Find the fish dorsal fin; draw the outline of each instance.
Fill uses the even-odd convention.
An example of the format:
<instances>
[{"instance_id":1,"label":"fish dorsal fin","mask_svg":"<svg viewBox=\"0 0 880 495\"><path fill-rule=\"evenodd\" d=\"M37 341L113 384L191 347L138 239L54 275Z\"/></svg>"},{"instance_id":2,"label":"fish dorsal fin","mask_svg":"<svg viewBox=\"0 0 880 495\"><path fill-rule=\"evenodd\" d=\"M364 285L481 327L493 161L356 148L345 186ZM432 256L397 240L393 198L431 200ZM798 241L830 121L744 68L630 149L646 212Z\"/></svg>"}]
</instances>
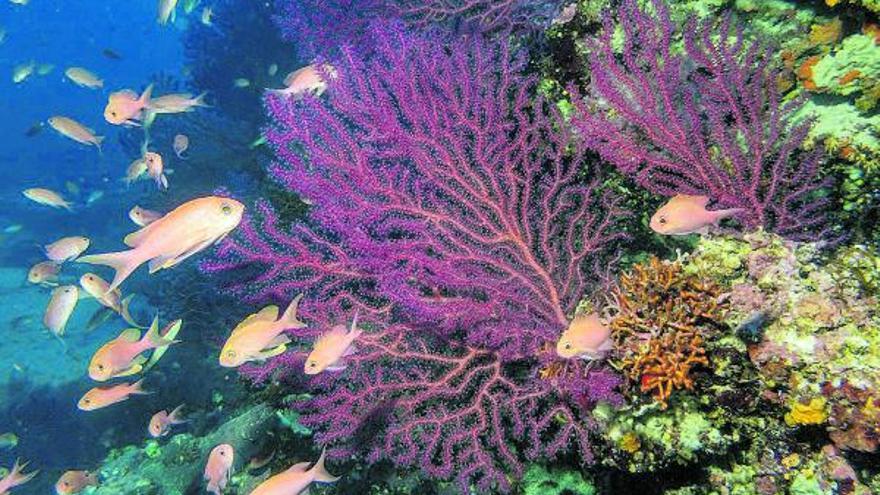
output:
<instances>
[{"instance_id":1,"label":"fish dorsal fin","mask_svg":"<svg viewBox=\"0 0 880 495\"><path fill-rule=\"evenodd\" d=\"M110 95L110 99L115 100L113 101L119 100L124 98L126 99L130 98L136 100L138 99L138 94L132 90L128 89L124 89L119 91L115 92Z\"/></svg>"},{"instance_id":2,"label":"fish dorsal fin","mask_svg":"<svg viewBox=\"0 0 880 495\"><path fill-rule=\"evenodd\" d=\"M313 348L315 351L319 351L344 338L347 333L347 329L341 325L337 325L318 337L314 344Z\"/></svg>"},{"instance_id":3,"label":"fish dorsal fin","mask_svg":"<svg viewBox=\"0 0 880 495\"><path fill-rule=\"evenodd\" d=\"M710 201L710 197L703 195L691 195L686 197L688 200L698 206L705 208Z\"/></svg>"},{"instance_id":4,"label":"fish dorsal fin","mask_svg":"<svg viewBox=\"0 0 880 495\"><path fill-rule=\"evenodd\" d=\"M141 337L141 333L139 329L134 328L130 328L125 330L119 335L119 339L128 342L135 342L139 341Z\"/></svg>"},{"instance_id":5,"label":"fish dorsal fin","mask_svg":"<svg viewBox=\"0 0 880 495\"><path fill-rule=\"evenodd\" d=\"M268 321L273 322L278 319L279 311L279 307L274 305L270 305L263 308L258 312L249 316L248 319L249 321L252 317L254 321Z\"/></svg>"},{"instance_id":6,"label":"fish dorsal fin","mask_svg":"<svg viewBox=\"0 0 880 495\"><path fill-rule=\"evenodd\" d=\"M232 333L234 334L253 323L260 321L274 322L278 319L279 308L274 305L270 305L263 308L258 312L248 316L234 328Z\"/></svg>"},{"instance_id":7,"label":"fish dorsal fin","mask_svg":"<svg viewBox=\"0 0 880 495\"><path fill-rule=\"evenodd\" d=\"M288 468L285 472L289 473L306 472L311 464L310 462L300 462L302 463L297 463Z\"/></svg>"},{"instance_id":8,"label":"fish dorsal fin","mask_svg":"<svg viewBox=\"0 0 880 495\"><path fill-rule=\"evenodd\" d=\"M150 224L132 233L128 234L124 239L124 243L130 247L134 248L139 246L144 239L151 231L155 227L161 223L161 218Z\"/></svg>"}]
</instances>

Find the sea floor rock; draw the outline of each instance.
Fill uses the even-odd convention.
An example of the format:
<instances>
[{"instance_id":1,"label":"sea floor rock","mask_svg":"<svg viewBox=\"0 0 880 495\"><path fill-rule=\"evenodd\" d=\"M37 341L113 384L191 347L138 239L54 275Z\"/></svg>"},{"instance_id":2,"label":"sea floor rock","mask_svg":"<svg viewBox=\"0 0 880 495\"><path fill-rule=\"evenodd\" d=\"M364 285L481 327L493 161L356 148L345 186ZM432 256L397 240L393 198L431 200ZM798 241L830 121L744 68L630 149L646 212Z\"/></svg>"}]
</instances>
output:
<instances>
[{"instance_id":1,"label":"sea floor rock","mask_svg":"<svg viewBox=\"0 0 880 495\"><path fill-rule=\"evenodd\" d=\"M149 441L143 446L128 446L110 454L100 469L101 486L92 492L96 495L179 495L204 492L202 476L207 457L214 446L223 443L230 443L235 450L237 468L258 453L266 432L277 422L272 408L262 403L247 409L206 436L196 437L186 433L173 436L167 442L157 443Z\"/></svg>"}]
</instances>

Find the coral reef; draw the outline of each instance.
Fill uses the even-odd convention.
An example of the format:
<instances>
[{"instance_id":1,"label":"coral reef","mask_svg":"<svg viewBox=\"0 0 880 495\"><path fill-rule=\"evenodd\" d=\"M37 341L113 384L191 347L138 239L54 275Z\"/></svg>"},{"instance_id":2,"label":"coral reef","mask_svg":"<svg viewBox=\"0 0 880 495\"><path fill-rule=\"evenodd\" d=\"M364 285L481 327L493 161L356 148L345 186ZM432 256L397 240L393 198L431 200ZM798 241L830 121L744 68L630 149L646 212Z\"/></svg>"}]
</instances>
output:
<instances>
[{"instance_id":1,"label":"coral reef","mask_svg":"<svg viewBox=\"0 0 880 495\"><path fill-rule=\"evenodd\" d=\"M168 442L161 446L155 441L148 441L143 448L131 446L112 452L104 462L100 470L101 485L91 493L98 495L152 495L186 493L193 487L201 485L204 466L209 452L218 444L227 443L233 445L237 458L246 460L257 454L263 437L273 423L272 409L265 405L255 405L237 415L206 436L196 438L189 434L174 435Z\"/></svg>"},{"instance_id":2,"label":"coral reef","mask_svg":"<svg viewBox=\"0 0 880 495\"><path fill-rule=\"evenodd\" d=\"M718 332L715 326L724 319L726 306L720 299L721 288L713 282L684 272L680 262L663 262L655 257L644 263L635 265L631 272L621 276L612 296L615 301L615 313L610 323L615 344L614 354L626 376L638 385L642 392L650 392L664 410L672 391L679 389L693 390L693 368L706 367L710 364L706 355L705 340Z\"/></svg>"},{"instance_id":3,"label":"coral reef","mask_svg":"<svg viewBox=\"0 0 880 495\"><path fill-rule=\"evenodd\" d=\"M760 341L749 348L751 358L759 367L764 384L776 401L786 409L785 421L791 426L818 425L828 430L832 439L840 448L873 451L877 449L878 419L875 402L880 366L880 315L876 283L878 258L876 251L861 247L843 248L821 264L814 244L796 245L766 234L754 234L742 241L718 239L703 243L693 255L705 265L719 266L720 259L736 257L740 262L726 262L726 273L717 273L730 284L730 319L734 325L750 318L757 311L765 314Z\"/></svg>"},{"instance_id":4,"label":"coral reef","mask_svg":"<svg viewBox=\"0 0 880 495\"><path fill-rule=\"evenodd\" d=\"M359 309L361 325L373 331L362 336L343 376L322 375L310 382L316 397L294 405L302 412L301 423L315 431L315 440L332 445L331 457L364 454L370 462L386 458L401 466L416 467L432 478L455 479L461 489L509 491L511 480L523 475L524 460L555 456L575 445L581 460L590 462L589 423L584 407L604 397L577 398L554 380L540 379L541 351L558 337L579 301L597 283L623 234L613 227L624 214L601 188L601 176L585 167L582 149L555 108L530 98L536 82L521 75L523 58L508 45L464 36L448 49L434 34L412 35L393 24L373 28L376 51L367 58L346 47L326 99L284 100L270 96L266 104L276 124L265 133L280 158L270 171L281 184L314 204L307 221L281 231L270 207L264 203L218 251L220 258L202 265L208 272L227 272L228 289L253 299L287 300L299 291L307 294L300 311L311 327L295 336L304 343ZM302 353L288 353L247 372L257 379L302 369ZM582 370L566 377L602 380L599 385L585 388L612 398L607 379Z\"/></svg>"},{"instance_id":5,"label":"coral reef","mask_svg":"<svg viewBox=\"0 0 880 495\"><path fill-rule=\"evenodd\" d=\"M790 119L799 106L797 100L782 104L776 82L778 71L770 65L770 51L757 43L746 42L741 27L734 28L731 15L726 15L718 26L713 20L689 24L683 32L686 57L673 51L672 42L675 29L663 2L653 1L653 14L639 8L634 0L626 0L620 10L623 52L622 60L615 54L616 36L610 17L606 17L604 32L593 45L590 63L593 97L590 102L582 101L573 87L577 111L572 120L590 147L645 189L668 196L681 193L706 195L722 208L743 208L738 218L749 229L761 226L795 239L827 235L825 200L815 192L823 185L818 175L822 151L798 153L809 131L809 123L794 124Z\"/></svg>"}]
</instances>

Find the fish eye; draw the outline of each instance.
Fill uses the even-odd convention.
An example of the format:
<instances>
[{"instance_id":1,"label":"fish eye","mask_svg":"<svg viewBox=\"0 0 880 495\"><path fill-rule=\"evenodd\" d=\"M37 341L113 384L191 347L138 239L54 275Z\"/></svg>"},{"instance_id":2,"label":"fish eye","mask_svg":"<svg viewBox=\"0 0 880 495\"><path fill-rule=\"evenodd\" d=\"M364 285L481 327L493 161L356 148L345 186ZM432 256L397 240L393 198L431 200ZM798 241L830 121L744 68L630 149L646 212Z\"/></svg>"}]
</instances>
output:
<instances>
[{"instance_id":1,"label":"fish eye","mask_svg":"<svg viewBox=\"0 0 880 495\"><path fill-rule=\"evenodd\" d=\"M667 222L667 220L665 216L661 216L660 218L659 216L658 222L661 224L666 224Z\"/></svg>"},{"instance_id":2,"label":"fish eye","mask_svg":"<svg viewBox=\"0 0 880 495\"><path fill-rule=\"evenodd\" d=\"M224 456L225 456L225 450L221 449L219 452L219 455Z\"/></svg>"},{"instance_id":3,"label":"fish eye","mask_svg":"<svg viewBox=\"0 0 880 495\"><path fill-rule=\"evenodd\" d=\"M111 116L115 117L117 116L117 112L116 111L112 111L110 112Z\"/></svg>"},{"instance_id":4,"label":"fish eye","mask_svg":"<svg viewBox=\"0 0 880 495\"><path fill-rule=\"evenodd\" d=\"M573 346L569 343L565 343L564 345L564 349L566 350L570 350L572 347Z\"/></svg>"},{"instance_id":5,"label":"fish eye","mask_svg":"<svg viewBox=\"0 0 880 495\"><path fill-rule=\"evenodd\" d=\"M221 207L221 210L224 215L228 215L232 213L232 208L229 204L225 203L223 203Z\"/></svg>"},{"instance_id":6,"label":"fish eye","mask_svg":"<svg viewBox=\"0 0 880 495\"><path fill-rule=\"evenodd\" d=\"M235 358L236 356L236 352L233 350L229 350L226 354L228 358Z\"/></svg>"},{"instance_id":7,"label":"fish eye","mask_svg":"<svg viewBox=\"0 0 880 495\"><path fill-rule=\"evenodd\" d=\"M91 400L87 398L83 400L84 404L90 404L91 402Z\"/></svg>"},{"instance_id":8,"label":"fish eye","mask_svg":"<svg viewBox=\"0 0 880 495\"><path fill-rule=\"evenodd\" d=\"M317 366L317 362L313 361L310 361L309 363L309 367L312 368L318 367Z\"/></svg>"},{"instance_id":9,"label":"fish eye","mask_svg":"<svg viewBox=\"0 0 880 495\"><path fill-rule=\"evenodd\" d=\"M100 364L98 364L97 367L99 371L103 371L104 369L104 365Z\"/></svg>"}]
</instances>

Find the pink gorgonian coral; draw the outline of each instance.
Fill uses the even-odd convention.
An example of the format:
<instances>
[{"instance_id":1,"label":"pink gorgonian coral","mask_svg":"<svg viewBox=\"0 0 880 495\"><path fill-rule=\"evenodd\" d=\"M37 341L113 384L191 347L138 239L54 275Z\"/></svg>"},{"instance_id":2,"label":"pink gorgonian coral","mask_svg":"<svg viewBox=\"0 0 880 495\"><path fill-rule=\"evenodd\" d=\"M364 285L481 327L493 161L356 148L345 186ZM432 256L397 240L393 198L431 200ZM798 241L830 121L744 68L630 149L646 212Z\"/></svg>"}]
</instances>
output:
<instances>
[{"instance_id":1,"label":"pink gorgonian coral","mask_svg":"<svg viewBox=\"0 0 880 495\"><path fill-rule=\"evenodd\" d=\"M545 380L537 371L548 364L544 354L566 326L580 298L591 291L623 235L617 225L624 213L602 188L601 178L584 159L584 149L554 107L534 97L535 81L522 74L523 60L506 42L490 42L477 37L458 37L454 43L434 35L410 35L396 25L375 25L370 35L377 49L368 56L344 47L323 98L285 99L269 95L266 106L274 123L265 133L279 158L269 171L279 183L313 205L306 222L282 230L269 204L261 202L236 235L220 246L218 259L203 264L207 271L228 273L229 289L254 299L288 300L300 291L306 294L301 313L311 327L294 336L306 345L332 324L347 323L358 309L365 330L344 373L324 373L309 383L315 398L294 405L320 442L330 444L333 457L362 453L372 460L386 458L442 479L456 478L462 489L510 489L509 474L520 475L525 459L553 456L574 446L584 461L590 461L588 410L598 400L616 400L614 377L573 361L563 379ZM302 353L288 353L248 372L260 380L272 373L302 373Z\"/></svg>"},{"instance_id":2,"label":"pink gorgonian coral","mask_svg":"<svg viewBox=\"0 0 880 495\"><path fill-rule=\"evenodd\" d=\"M801 151L811 123L791 120L801 101L781 102L771 50L746 40L741 27L733 28L730 14L720 20L691 21L683 32L684 52L673 49L676 31L663 0L652 0L650 11L640 8L635 0L624 0L618 14L622 43L617 43L611 16L606 16L604 33L591 42L591 98L587 101L576 97L574 123L590 147L647 190L663 195L687 194L708 196L719 208L741 208L745 211L737 217L747 229L761 227L795 239L828 237L827 202L821 192L824 182L818 177L823 150Z\"/></svg>"}]
</instances>

